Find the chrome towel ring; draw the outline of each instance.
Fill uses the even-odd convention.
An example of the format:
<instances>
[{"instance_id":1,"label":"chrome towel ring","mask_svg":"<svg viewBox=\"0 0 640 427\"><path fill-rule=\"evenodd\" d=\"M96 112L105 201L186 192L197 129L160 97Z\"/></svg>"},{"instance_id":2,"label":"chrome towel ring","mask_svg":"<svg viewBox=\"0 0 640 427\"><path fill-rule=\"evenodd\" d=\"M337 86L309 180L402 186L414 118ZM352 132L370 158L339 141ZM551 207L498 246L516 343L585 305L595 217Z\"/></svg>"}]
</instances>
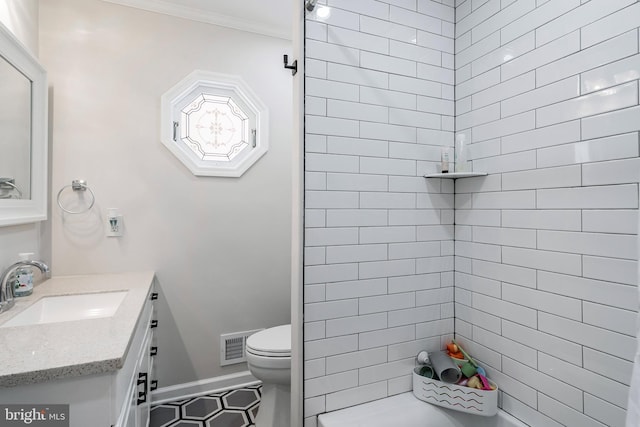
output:
<instances>
[{"instance_id":1,"label":"chrome towel ring","mask_svg":"<svg viewBox=\"0 0 640 427\"><path fill-rule=\"evenodd\" d=\"M71 184L65 186L58 192L57 197L57 203L61 210L67 213L72 214L79 214L87 212L92 208L95 202L95 195L91 189L88 186L85 180L73 180ZM70 188L74 191L81 191L83 192L88 190L91 196L91 201L89 205L86 209L82 210L73 211L64 207L61 202L60 198L63 191L68 188Z\"/></svg>"}]
</instances>

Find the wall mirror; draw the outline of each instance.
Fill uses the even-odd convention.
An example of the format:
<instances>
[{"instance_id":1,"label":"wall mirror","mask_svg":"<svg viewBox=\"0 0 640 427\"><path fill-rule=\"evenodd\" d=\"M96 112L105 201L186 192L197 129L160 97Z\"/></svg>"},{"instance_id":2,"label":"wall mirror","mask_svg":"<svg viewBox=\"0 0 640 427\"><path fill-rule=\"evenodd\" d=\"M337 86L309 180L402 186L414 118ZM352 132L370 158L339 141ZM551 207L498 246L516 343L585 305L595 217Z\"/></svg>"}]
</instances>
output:
<instances>
[{"instance_id":1,"label":"wall mirror","mask_svg":"<svg viewBox=\"0 0 640 427\"><path fill-rule=\"evenodd\" d=\"M47 89L46 72L37 60L24 46L4 25L0 22L0 226L4 226L46 220L47 156Z\"/></svg>"}]
</instances>

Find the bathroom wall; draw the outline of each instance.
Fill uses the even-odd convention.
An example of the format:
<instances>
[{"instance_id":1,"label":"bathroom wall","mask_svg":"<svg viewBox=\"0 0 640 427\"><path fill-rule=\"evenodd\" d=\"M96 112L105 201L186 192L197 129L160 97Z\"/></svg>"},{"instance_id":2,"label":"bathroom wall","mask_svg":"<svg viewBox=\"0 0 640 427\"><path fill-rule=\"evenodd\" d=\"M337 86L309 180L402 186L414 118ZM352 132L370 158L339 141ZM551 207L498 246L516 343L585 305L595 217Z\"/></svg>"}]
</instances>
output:
<instances>
[{"instance_id":1,"label":"bathroom wall","mask_svg":"<svg viewBox=\"0 0 640 427\"><path fill-rule=\"evenodd\" d=\"M411 371L419 349L439 349L443 340L451 337L453 330L453 182L424 179L423 174L437 172L443 146L453 146L454 20L453 2L419 2L418 8L415 1L330 0L306 17L305 180L304 365L305 426L316 426L316 414L337 409L411 390Z\"/></svg>"},{"instance_id":2,"label":"bathroom wall","mask_svg":"<svg viewBox=\"0 0 640 427\"><path fill-rule=\"evenodd\" d=\"M160 388L247 370L245 363L222 368L219 364L219 337L221 333L251 330L290 322L290 261L292 108L291 73L282 68L282 55L288 52L292 42L93 0L61 0L40 2L40 51L52 86L53 148L52 186L53 266L56 275L143 270L155 270L160 290L157 367ZM196 177L160 143L160 96L195 68L241 76L270 109L270 147L268 153L240 178ZM86 179L97 200L89 214L63 215L55 203L56 192L76 178ZM119 208L124 218L124 237L105 238L106 208ZM66 190L62 199L71 205L82 200Z\"/></svg>"},{"instance_id":3,"label":"bathroom wall","mask_svg":"<svg viewBox=\"0 0 640 427\"><path fill-rule=\"evenodd\" d=\"M503 390L501 407L532 426L623 426L631 365L634 355L637 306L637 226L640 161L638 157L638 133L640 129L638 27L640 20L640 3L632 0L486 1L456 1L456 137L468 141L474 170L489 172L488 177L458 180L455 187L456 259L455 295L456 333Z\"/></svg>"},{"instance_id":4,"label":"bathroom wall","mask_svg":"<svg viewBox=\"0 0 640 427\"><path fill-rule=\"evenodd\" d=\"M3 270L18 259L17 254L21 252L35 252L46 261L49 261L50 234L47 230L46 223L33 223L14 226L0 227L0 270ZM0 0L0 22L12 31L15 36L37 57L38 53L38 0Z\"/></svg>"},{"instance_id":5,"label":"bathroom wall","mask_svg":"<svg viewBox=\"0 0 640 427\"><path fill-rule=\"evenodd\" d=\"M39 19L38 8L38 0L0 0L0 21L6 27L31 51L34 56L38 57L38 23Z\"/></svg>"}]
</instances>

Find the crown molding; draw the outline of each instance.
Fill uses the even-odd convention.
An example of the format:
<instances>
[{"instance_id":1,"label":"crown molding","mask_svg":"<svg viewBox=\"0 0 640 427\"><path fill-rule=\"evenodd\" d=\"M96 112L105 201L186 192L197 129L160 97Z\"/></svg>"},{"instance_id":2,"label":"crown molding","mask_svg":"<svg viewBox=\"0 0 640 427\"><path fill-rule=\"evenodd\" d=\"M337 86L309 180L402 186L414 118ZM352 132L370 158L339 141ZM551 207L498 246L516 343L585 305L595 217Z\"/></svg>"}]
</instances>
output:
<instances>
[{"instance_id":1,"label":"crown molding","mask_svg":"<svg viewBox=\"0 0 640 427\"><path fill-rule=\"evenodd\" d=\"M235 29L287 40L292 40L292 35L283 29L268 25L259 22L243 20L230 16L211 12L211 11L183 6L164 0L102 0L106 2L132 7L144 10L196 21Z\"/></svg>"}]
</instances>

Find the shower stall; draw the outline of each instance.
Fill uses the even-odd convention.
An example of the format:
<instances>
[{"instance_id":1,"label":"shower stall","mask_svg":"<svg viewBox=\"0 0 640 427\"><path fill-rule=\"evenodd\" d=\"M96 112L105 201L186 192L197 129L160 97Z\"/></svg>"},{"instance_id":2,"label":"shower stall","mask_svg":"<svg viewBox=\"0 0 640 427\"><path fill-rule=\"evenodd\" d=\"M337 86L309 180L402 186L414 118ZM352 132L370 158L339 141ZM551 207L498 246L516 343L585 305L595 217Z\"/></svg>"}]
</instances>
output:
<instances>
[{"instance_id":1,"label":"shower stall","mask_svg":"<svg viewBox=\"0 0 640 427\"><path fill-rule=\"evenodd\" d=\"M632 367L636 348L638 193L640 110L638 103L640 4L634 1L446 0L332 0L306 5L304 24L304 427L317 426L317 415L408 392L417 352L439 350L454 336L480 362L500 388L500 408L527 425L623 426ZM464 170L487 174L477 177L439 176L443 151ZM465 142L466 162L454 150L455 141Z\"/></svg>"}]
</instances>

